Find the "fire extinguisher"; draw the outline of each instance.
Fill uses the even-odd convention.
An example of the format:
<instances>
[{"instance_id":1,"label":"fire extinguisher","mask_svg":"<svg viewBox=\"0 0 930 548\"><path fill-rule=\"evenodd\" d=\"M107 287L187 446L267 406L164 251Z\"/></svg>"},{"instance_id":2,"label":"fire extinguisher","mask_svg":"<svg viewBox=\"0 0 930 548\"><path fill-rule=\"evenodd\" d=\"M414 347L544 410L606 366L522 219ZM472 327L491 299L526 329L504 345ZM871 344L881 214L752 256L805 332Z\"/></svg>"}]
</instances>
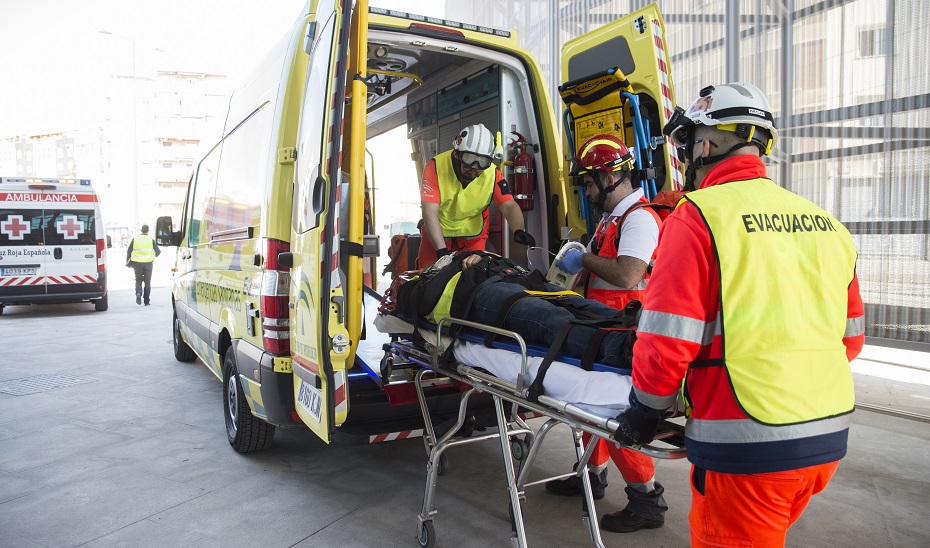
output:
<instances>
[{"instance_id":1,"label":"fire extinguisher","mask_svg":"<svg viewBox=\"0 0 930 548\"><path fill-rule=\"evenodd\" d=\"M534 163L533 157L526 149L530 146L525 136L513 130L512 133L518 137L509 144L517 151L512 163L512 167L514 175L513 190L514 199L523 211L531 211L534 206L534 192L535 188Z\"/></svg>"}]
</instances>

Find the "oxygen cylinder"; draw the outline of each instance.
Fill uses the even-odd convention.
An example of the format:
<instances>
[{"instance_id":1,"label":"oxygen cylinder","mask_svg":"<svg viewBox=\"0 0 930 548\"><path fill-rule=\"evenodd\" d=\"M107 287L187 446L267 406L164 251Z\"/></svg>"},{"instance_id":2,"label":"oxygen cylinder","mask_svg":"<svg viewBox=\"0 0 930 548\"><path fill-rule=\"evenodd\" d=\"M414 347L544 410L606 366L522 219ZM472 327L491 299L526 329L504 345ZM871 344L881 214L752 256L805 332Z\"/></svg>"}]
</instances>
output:
<instances>
[{"instance_id":1,"label":"oxygen cylinder","mask_svg":"<svg viewBox=\"0 0 930 548\"><path fill-rule=\"evenodd\" d=\"M512 167L514 175L513 188L513 196L516 202L523 211L529 211L533 209L534 205L534 191L535 187L534 166L534 160L532 155L527 151L528 143L525 137L516 131L510 132L518 137L511 144L517 152L512 162Z\"/></svg>"}]
</instances>

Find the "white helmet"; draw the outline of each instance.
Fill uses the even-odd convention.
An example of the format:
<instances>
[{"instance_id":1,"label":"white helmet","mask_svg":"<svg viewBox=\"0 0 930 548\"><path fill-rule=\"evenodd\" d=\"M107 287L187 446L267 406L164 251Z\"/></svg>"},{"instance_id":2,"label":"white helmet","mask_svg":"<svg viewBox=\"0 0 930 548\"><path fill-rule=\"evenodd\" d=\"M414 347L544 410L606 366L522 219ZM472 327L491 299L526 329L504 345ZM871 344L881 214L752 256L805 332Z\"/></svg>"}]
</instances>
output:
<instances>
[{"instance_id":1,"label":"white helmet","mask_svg":"<svg viewBox=\"0 0 930 548\"><path fill-rule=\"evenodd\" d=\"M665 131L676 146L686 145L695 126L701 125L714 126L721 130L734 132L738 136L759 146L764 155L770 153L777 138L777 132L773 124L774 119L769 102L762 91L751 83L735 82L717 86L709 86L701 90L700 95L684 113L677 108ZM757 128L764 128L765 132L756 132Z\"/></svg>"},{"instance_id":2,"label":"white helmet","mask_svg":"<svg viewBox=\"0 0 930 548\"><path fill-rule=\"evenodd\" d=\"M491 157L494 151L495 145L494 138L491 132L482 124L476 124L464 128L456 137L453 141L453 148L458 151L463 152L471 152L483 156Z\"/></svg>"}]
</instances>

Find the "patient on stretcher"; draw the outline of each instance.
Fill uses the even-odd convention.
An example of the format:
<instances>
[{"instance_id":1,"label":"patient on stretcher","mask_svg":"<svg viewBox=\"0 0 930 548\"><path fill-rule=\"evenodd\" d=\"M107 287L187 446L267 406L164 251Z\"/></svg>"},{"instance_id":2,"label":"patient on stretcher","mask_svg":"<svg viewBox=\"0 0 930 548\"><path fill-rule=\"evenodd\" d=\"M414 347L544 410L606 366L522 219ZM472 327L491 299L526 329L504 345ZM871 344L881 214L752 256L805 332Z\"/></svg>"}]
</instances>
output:
<instances>
[{"instance_id":1,"label":"patient on stretcher","mask_svg":"<svg viewBox=\"0 0 930 548\"><path fill-rule=\"evenodd\" d=\"M545 395L589 407L589 411L615 414L628 406L635 322L638 305L619 311L547 283L538 272L531 272L499 256L476 251L453 258L450 264L395 283L382 300L382 310L422 327L436 323L447 315L520 333L528 345L539 346L546 357L529 357L528 365L534 380L538 368L543 364L544 378L540 387ZM455 359L462 363L482 368L512 383L521 369L520 353L493 348L491 338L486 336L482 344L458 340L453 349ZM375 324L380 330L393 333L401 331L395 319L383 315ZM568 356L580 361L580 367L558 362L557 353L564 360ZM424 337L434 342L436 335Z\"/></svg>"}]
</instances>

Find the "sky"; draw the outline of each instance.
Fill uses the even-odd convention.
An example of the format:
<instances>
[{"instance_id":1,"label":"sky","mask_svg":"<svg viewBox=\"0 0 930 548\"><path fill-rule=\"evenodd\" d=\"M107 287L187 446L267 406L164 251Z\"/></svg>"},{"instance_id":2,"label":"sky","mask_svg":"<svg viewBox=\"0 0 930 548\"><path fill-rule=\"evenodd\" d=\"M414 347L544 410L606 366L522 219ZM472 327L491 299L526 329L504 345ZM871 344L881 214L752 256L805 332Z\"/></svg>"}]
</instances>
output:
<instances>
[{"instance_id":1,"label":"sky","mask_svg":"<svg viewBox=\"0 0 930 548\"><path fill-rule=\"evenodd\" d=\"M226 74L232 83L243 76L291 26L305 4L305 0L28 0L0 0L0 138L60 132L99 126L100 104L113 75L132 75L133 47L138 71L146 66L158 69ZM375 0L372 5L421 13L424 2L408 0Z\"/></svg>"}]
</instances>

